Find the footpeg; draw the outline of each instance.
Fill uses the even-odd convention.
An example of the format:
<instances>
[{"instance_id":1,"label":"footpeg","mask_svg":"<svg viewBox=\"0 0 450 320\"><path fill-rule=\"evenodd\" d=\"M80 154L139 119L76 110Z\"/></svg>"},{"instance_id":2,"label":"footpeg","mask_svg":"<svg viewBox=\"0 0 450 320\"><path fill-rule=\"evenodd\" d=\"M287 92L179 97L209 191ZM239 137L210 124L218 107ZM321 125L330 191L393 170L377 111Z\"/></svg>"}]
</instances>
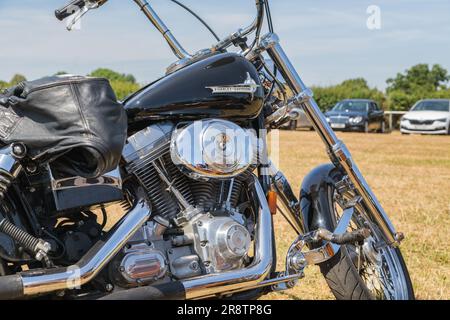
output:
<instances>
[{"instance_id":1,"label":"footpeg","mask_svg":"<svg viewBox=\"0 0 450 320\"><path fill-rule=\"evenodd\" d=\"M289 248L286 263L287 269L286 274L290 274L293 272L302 272L307 265L312 265L319 264L328 260L334 256L339 251L342 244L354 243L356 242L363 241L370 236L370 230L366 229L362 229L351 232L346 232L355 210L354 207L347 207L343 213L334 232L331 232L325 229L319 229L300 236ZM305 246L320 241L321 239L325 242L321 247L316 248L306 251L302 251Z\"/></svg>"},{"instance_id":2,"label":"footpeg","mask_svg":"<svg viewBox=\"0 0 450 320\"><path fill-rule=\"evenodd\" d=\"M363 241L368 238L371 234L370 229L364 228L360 229L350 232L346 232L342 234L335 234L325 229L318 229L314 236L315 240L323 240L328 241L332 243L341 245L358 243Z\"/></svg>"}]
</instances>

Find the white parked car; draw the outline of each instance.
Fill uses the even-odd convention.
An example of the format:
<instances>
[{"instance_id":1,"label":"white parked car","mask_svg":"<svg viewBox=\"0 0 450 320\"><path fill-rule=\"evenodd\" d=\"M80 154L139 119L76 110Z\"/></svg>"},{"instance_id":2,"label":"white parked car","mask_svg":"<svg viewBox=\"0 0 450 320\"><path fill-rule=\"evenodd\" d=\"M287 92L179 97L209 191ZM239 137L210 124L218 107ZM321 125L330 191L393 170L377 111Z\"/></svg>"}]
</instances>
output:
<instances>
[{"instance_id":1,"label":"white parked car","mask_svg":"<svg viewBox=\"0 0 450 320\"><path fill-rule=\"evenodd\" d=\"M426 134L450 134L450 99L427 99L418 101L411 109L411 110L402 117L400 125L400 131L405 134L413 133Z\"/></svg>"}]
</instances>

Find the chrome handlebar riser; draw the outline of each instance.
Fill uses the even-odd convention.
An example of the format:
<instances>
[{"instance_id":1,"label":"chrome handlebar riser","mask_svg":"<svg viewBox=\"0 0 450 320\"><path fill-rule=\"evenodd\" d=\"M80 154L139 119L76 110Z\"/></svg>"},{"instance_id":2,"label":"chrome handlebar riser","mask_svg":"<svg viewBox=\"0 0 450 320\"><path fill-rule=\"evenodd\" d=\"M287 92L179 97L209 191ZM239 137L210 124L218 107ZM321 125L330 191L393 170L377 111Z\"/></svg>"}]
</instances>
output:
<instances>
[{"instance_id":1,"label":"chrome handlebar riser","mask_svg":"<svg viewBox=\"0 0 450 320\"><path fill-rule=\"evenodd\" d=\"M174 36L162 20L157 14L146 0L133 0L150 21L163 36L176 56L180 59L187 60L191 59L192 57L182 46ZM235 40L246 36L255 30L260 30L262 26L264 15L264 0L255 0L257 8L257 16L253 23L244 29L240 29L218 43L212 47L212 51L221 51L232 45Z\"/></svg>"},{"instance_id":2,"label":"chrome handlebar riser","mask_svg":"<svg viewBox=\"0 0 450 320\"><path fill-rule=\"evenodd\" d=\"M173 35L166 25L164 23L150 5L146 0L133 0L140 8L146 16L156 28L163 36L171 48L174 53L179 59L184 59L192 57L181 45Z\"/></svg>"}]
</instances>

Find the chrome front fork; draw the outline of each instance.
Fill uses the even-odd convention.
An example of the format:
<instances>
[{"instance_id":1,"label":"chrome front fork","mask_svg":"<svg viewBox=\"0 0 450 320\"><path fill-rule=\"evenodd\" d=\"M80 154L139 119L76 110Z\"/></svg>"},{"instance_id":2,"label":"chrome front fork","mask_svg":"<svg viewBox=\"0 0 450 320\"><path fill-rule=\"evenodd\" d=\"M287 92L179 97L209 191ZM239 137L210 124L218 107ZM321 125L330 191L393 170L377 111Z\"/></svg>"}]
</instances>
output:
<instances>
[{"instance_id":1,"label":"chrome front fork","mask_svg":"<svg viewBox=\"0 0 450 320\"><path fill-rule=\"evenodd\" d=\"M397 233L393 225L361 173L358 168L349 151L343 142L339 140L327 121L313 97L313 93L303 82L279 43L279 40L276 34L270 33L261 39L260 45L257 50L259 54L265 50L269 55L287 83L295 95L296 104L302 107L307 117L325 144L331 161L346 173L358 194L360 195L369 215L377 224L381 230L387 244L395 246L399 244L403 237L402 233Z\"/></svg>"}]
</instances>

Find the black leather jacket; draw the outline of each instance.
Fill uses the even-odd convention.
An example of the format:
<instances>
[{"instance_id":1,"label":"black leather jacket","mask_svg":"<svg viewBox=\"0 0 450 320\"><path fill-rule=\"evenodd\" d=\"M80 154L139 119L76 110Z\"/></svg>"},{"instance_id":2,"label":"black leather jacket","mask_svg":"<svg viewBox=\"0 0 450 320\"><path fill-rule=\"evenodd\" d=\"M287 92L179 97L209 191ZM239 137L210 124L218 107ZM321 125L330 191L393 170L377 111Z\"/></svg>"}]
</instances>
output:
<instances>
[{"instance_id":1,"label":"black leather jacket","mask_svg":"<svg viewBox=\"0 0 450 320\"><path fill-rule=\"evenodd\" d=\"M23 82L0 95L0 141L6 144L22 142L27 148L29 158L35 161L46 162L52 161L52 168L61 175L68 175L90 177L98 176L114 169L118 165L126 138L127 122L125 110L118 102L108 80L102 78L72 77L48 77L33 81Z\"/></svg>"}]
</instances>

